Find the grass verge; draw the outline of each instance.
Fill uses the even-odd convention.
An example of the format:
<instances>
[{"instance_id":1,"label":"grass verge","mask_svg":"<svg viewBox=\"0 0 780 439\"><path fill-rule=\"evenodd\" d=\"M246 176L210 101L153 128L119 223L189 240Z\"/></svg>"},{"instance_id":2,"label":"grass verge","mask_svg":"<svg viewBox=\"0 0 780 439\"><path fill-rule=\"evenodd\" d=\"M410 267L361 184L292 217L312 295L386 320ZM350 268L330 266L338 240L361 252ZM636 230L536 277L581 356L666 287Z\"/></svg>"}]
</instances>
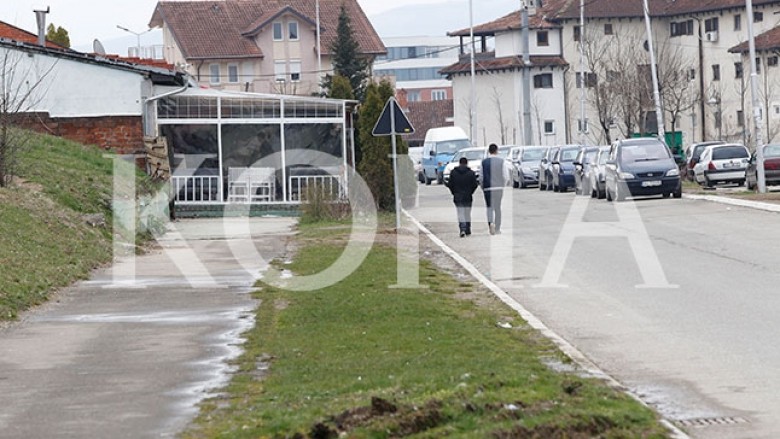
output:
<instances>
[{"instance_id":1,"label":"grass verge","mask_svg":"<svg viewBox=\"0 0 780 439\"><path fill-rule=\"evenodd\" d=\"M505 317L514 313L480 287L470 282L459 281L423 260L420 281L430 287L423 290L389 289L396 282L395 251L390 245L375 245L361 268L337 285L312 292L292 292L264 285L256 294L260 301L255 328L246 334L245 352L238 361L238 371L221 396L205 401L193 426L182 435L187 438L256 438L261 437L310 438L351 437L565 437L569 438L604 437L646 438L667 437L653 412L599 380L553 370L544 361L566 362L553 346L517 318ZM299 249L292 264L284 267L299 275L320 272L341 254L348 228L330 223L325 227L316 224L303 225L294 245ZM498 326L497 322L513 321L511 329Z\"/></svg>"},{"instance_id":2,"label":"grass verge","mask_svg":"<svg viewBox=\"0 0 780 439\"><path fill-rule=\"evenodd\" d=\"M54 137L30 133L31 138L20 156L20 179L14 187L0 188L0 321L16 319L19 312L45 301L54 289L66 286L77 280L86 278L93 269L110 261L112 257L112 212L113 160L105 157L106 151ZM137 185L147 192L153 187L142 174L136 173ZM89 215L93 217L91 224L87 223Z\"/></svg>"}]
</instances>

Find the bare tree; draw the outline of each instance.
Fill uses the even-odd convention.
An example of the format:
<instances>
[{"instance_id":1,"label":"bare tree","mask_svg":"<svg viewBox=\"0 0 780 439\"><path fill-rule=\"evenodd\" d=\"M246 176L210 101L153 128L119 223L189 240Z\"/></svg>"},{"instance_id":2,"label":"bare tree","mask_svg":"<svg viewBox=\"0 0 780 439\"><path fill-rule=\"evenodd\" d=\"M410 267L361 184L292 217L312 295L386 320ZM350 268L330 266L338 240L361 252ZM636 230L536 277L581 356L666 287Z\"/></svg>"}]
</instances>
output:
<instances>
[{"instance_id":1,"label":"bare tree","mask_svg":"<svg viewBox=\"0 0 780 439\"><path fill-rule=\"evenodd\" d=\"M500 133L500 144L504 145L508 144L506 140L508 128L505 123L501 103L501 93L496 85L492 87L492 91L493 89L492 98L494 103L496 107L496 114L497 114Z\"/></svg>"},{"instance_id":2,"label":"bare tree","mask_svg":"<svg viewBox=\"0 0 780 439\"><path fill-rule=\"evenodd\" d=\"M675 144L676 127L683 114L695 106L698 101L698 91L692 86L689 73L694 67L693 61L686 57L679 45L671 45L668 39L660 43L657 57L659 90L661 97L663 111L667 114L672 134L672 142L669 146L673 151L680 149L681 145ZM690 96L694 93L693 100Z\"/></svg>"},{"instance_id":3,"label":"bare tree","mask_svg":"<svg viewBox=\"0 0 780 439\"><path fill-rule=\"evenodd\" d=\"M9 48L0 48L0 187L6 187L10 185L14 176L18 172L20 152L24 150L31 139L30 133L21 128L29 125L29 120L46 92L44 80L52 71L57 61L46 67L39 66L36 61L42 57L27 57L23 51Z\"/></svg>"}]
</instances>

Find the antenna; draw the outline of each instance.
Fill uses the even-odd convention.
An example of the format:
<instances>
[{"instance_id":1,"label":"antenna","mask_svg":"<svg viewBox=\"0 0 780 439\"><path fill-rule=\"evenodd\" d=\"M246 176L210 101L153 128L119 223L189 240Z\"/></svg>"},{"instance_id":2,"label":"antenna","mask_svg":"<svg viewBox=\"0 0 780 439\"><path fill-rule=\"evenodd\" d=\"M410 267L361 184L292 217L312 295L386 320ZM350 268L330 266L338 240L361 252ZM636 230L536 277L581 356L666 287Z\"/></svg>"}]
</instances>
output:
<instances>
[{"instance_id":1,"label":"antenna","mask_svg":"<svg viewBox=\"0 0 780 439\"><path fill-rule=\"evenodd\" d=\"M106 51L103 45L98 39L94 39L93 44L93 51L95 54L102 55L106 55Z\"/></svg>"}]
</instances>

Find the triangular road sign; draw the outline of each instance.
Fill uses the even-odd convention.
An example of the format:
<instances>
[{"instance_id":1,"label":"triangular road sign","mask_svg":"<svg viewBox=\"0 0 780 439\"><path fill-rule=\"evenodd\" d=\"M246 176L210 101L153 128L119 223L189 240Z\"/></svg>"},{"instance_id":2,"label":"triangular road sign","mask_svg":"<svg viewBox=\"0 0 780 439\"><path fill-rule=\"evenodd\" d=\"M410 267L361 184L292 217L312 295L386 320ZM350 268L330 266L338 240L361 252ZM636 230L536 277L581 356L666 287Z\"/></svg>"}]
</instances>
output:
<instances>
[{"instance_id":1,"label":"triangular road sign","mask_svg":"<svg viewBox=\"0 0 780 439\"><path fill-rule=\"evenodd\" d=\"M414 133L414 129L406 116L394 97L391 97L386 104L381 115L378 120L372 132L373 136L382 136L396 134L410 134ZM391 115L393 116L391 120Z\"/></svg>"}]
</instances>

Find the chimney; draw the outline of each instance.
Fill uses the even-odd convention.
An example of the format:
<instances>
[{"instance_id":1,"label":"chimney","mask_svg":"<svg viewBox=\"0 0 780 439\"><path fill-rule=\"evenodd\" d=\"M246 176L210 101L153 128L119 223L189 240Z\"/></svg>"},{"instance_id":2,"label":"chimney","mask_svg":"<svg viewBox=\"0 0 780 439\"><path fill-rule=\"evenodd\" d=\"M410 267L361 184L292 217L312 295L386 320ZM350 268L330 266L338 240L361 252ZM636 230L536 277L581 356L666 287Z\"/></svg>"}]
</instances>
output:
<instances>
[{"instance_id":1,"label":"chimney","mask_svg":"<svg viewBox=\"0 0 780 439\"><path fill-rule=\"evenodd\" d=\"M46 16L50 11L50 7L47 6L47 10L34 10L38 27L38 45L45 47L46 45Z\"/></svg>"}]
</instances>

